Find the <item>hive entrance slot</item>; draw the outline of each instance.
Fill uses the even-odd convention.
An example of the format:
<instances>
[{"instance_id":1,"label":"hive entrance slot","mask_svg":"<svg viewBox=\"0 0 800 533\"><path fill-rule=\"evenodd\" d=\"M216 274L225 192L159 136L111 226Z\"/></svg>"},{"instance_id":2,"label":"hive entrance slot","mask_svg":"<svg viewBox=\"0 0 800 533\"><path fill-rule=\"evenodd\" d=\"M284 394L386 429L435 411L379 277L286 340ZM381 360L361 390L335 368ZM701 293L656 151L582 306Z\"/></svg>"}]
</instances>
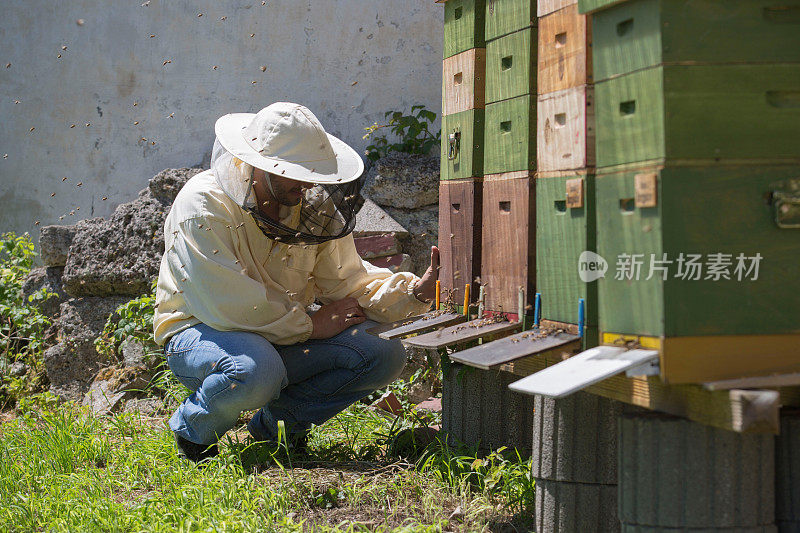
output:
<instances>
[{"instance_id":1,"label":"hive entrance slot","mask_svg":"<svg viewBox=\"0 0 800 533\"><path fill-rule=\"evenodd\" d=\"M554 120L556 125L556 127L562 127L566 125L566 114L564 113L557 113L559 114L555 114Z\"/></svg>"},{"instance_id":2,"label":"hive entrance slot","mask_svg":"<svg viewBox=\"0 0 800 533\"><path fill-rule=\"evenodd\" d=\"M501 212L510 213L511 209L511 202L509 201L500 201L499 204L499 208Z\"/></svg>"},{"instance_id":3,"label":"hive entrance slot","mask_svg":"<svg viewBox=\"0 0 800 533\"><path fill-rule=\"evenodd\" d=\"M631 32L634 26L634 20L635 19L631 18L618 23L616 29L618 36L622 37L626 35Z\"/></svg>"},{"instance_id":4,"label":"hive entrance slot","mask_svg":"<svg viewBox=\"0 0 800 533\"><path fill-rule=\"evenodd\" d=\"M512 122L510 121L504 121L500 123L500 128L501 132L505 133L509 133L511 132Z\"/></svg>"},{"instance_id":5,"label":"hive entrance slot","mask_svg":"<svg viewBox=\"0 0 800 533\"><path fill-rule=\"evenodd\" d=\"M463 8L464 7L460 6L455 8L454 13L454 19L457 20L462 18L463 14Z\"/></svg>"},{"instance_id":6,"label":"hive entrance slot","mask_svg":"<svg viewBox=\"0 0 800 533\"><path fill-rule=\"evenodd\" d=\"M619 200L619 204L620 208L623 214L632 214L635 208L635 203L634 198L624 198Z\"/></svg>"},{"instance_id":7,"label":"hive entrance slot","mask_svg":"<svg viewBox=\"0 0 800 533\"><path fill-rule=\"evenodd\" d=\"M636 109L636 100L629 100L631 101L621 102L619 108L620 114L624 116L629 116L634 114Z\"/></svg>"},{"instance_id":8,"label":"hive entrance slot","mask_svg":"<svg viewBox=\"0 0 800 533\"><path fill-rule=\"evenodd\" d=\"M557 213L560 214L566 213L567 208L566 207L566 200L557 200L555 201L554 202L554 207Z\"/></svg>"},{"instance_id":9,"label":"hive entrance slot","mask_svg":"<svg viewBox=\"0 0 800 533\"><path fill-rule=\"evenodd\" d=\"M501 70L505 71L510 69L512 67L513 61L513 56L506 56L501 59Z\"/></svg>"},{"instance_id":10,"label":"hive entrance slot","mask_svg":"<svg viewBox=\"0 0 800 533\"><path fill-rule=\"evenodd\" d=\"M566 32L562 32L555 35L555 44L556 48L559 48L565 46L567 41L567 34Z\"/></svg>"},{"instance_id":11,"label":"hive entrance slot","mask_svg":"<svg viewBox=\"0 0 800 533\"><path fill-rule=\"evenodd\" d=\"M458 213L460 210L460 203L454 203L450 205L452 205L452 209L453 213Z\"/></svg>"}]
</instances>

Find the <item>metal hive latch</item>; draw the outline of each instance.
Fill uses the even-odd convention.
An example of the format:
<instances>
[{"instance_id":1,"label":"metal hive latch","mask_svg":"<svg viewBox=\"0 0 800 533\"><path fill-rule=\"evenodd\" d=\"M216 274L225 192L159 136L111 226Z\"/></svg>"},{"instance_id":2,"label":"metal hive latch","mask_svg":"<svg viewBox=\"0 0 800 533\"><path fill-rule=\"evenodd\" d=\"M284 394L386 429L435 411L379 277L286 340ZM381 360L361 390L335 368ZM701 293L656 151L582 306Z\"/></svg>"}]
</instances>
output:
<instances>
[{"instance_id":1,"label":"metal hive latch","mask_svg":"<svg viewBox=\"0 0 800 533\"><path fill-rule=\"evenodd\" d=\"M460 147L460 143L461 131L454 130L453 132L449 134L448 139L449 148L448 153L448 160L455 160L458 154Z\"/></svg>"}]
</instances>

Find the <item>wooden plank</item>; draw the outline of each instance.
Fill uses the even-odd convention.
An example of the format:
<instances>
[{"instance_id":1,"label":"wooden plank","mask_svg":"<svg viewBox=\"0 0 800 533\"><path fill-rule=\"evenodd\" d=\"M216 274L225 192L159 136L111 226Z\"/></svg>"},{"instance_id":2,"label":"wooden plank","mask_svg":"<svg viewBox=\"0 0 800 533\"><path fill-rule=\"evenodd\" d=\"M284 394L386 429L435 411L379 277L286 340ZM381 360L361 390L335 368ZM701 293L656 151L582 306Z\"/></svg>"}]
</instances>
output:
<instances>
[{"instance_id":1,"label":"wooden plank","mask_svg":"<svg viewBox=\"0 0 800 533\"><path fill-rule=\"evenodd\" d=\"M536 0L486 0L485 35L487 46L489 41L536 24Z\"/></svg>"},{"instance_id":2,"label":"wooden plank","mask_svg":"<svg viewBox=\"0 0 800 533\"><path fill-rule=\"evenodd\" d=\"M569 175L561 177L537 177L536 182L536 289L541 295L541 317L577 325L579 318L579 299L585 299L585 325L597 326L598 312L597 282L584 283L579 276L579 261L583 251L596 251L595 204L595 181L593 173L579 175ZM583 206L574 208L567 207L566 182L576 178L583 182L584 196Z\"/></svg>"},{"instance_id":3,"label":"wooden plank","mask_svg":"<svg viewBox=\"0 0 800 533\"><path fill-rule=\"evenodd\" d=\"M485 28L485 0L449 0L444 7L444 59L473 48L485 48L484 34Z\"/></svg>"},{"instance_id":4,"label":"wooden plank","mask_svg":"<svg viewBox=\"0 0 800 533\"><path fill-rule=\"evenodd\" d=\"M704 424L728 430L747 433L748 432L775 433L778 428L771 428L767 431L762 425L747 426L741 423L749 417L743 414L747 408L740 395L731 395L729 391L709 391L698 385L665 385L658 376L628 378L622 373L585 388L586 392L645 408L679 416ZM527 376L560 362L573 354L569 351L556 349L536 356L526 357L500 367L501 370L509 371L521 376ZM800 396L795 389L779 389L779 404L786 406L800 404Z\"/></svg>"},{"instance_id":5,"label":"wooden plank","mask_svg":"<svg viewBox=\"0 0 800 533\"><path fill-rule=\"evenodd\" d=\"M521 328L521 323L504 321L500 322L494 322L490 319L480 318L464 323L451 326L432 332L404 339L403 343L409 346L428 349L436 349L452 345L471 341L486 337L504 334Z\"/></svg>"},{"instance_id":6,"label":"wooden plank","mask_svg":"<svg viewBox=\"0 0 800 533\"><path fill-rule=\"evenodd\" d=\"M474 48L445 59L443 63L442 89L443 93L442 114L449 115L475 108L481 109L485 107L486 75L486 48Z\"/></svg>"},{"instance_id":7,"label":"wooden plank","mask_svg":"<svg viewBox=\"0 0 800 533\"><path fill-rule=\"evenodd\" d=\"M665 64L785 63L800 62L800 0L790 0L778 3L773 0L729 0L722 2L715 0L649 0L624 3L593 15L593 45L594 79L598 81L650 67Z\"/></svg>"},{"instance_id":8,"label":"wooden plank","mask_svg":"<svg viewBox=\"0 0 800 533\"><path fill-rule=\"evenodd\" d=\"M391 232L386 234L372 235L354 238L355 245L359 256L363 259L368 259L396 254L399 250L395 233Z\"/></svg>"},{"instance_id":9,"label":"wooden plank","mask_svg":"<svg viewBox=\"0 0 800 533\"><path fill-rule=\"evenodd\" d=\"M496 174L517 171L536 169L536 98L530 95L526 95L486 105L485 140L486 145L483 170L487 174Z\"/></svg>"},{"instance_id":10,"label":"wooden plank","mask_svg":"<svg viewBox=\"0 0 800 533\"><path fill-rule=\"evenodd\" d=\"M597 164L602 167L658 159L674 160L695 159L748 159L755 163L764 159L798 162L797 140L800 135L800 64L773 64L766 65L665 66L648 69L605 81L596 84Z\"/></svg>"},{"instance_id":11,"label":"wooden plank","mask_svg":"<svg viewBox=\"0 0 800 533\"><path fill-rule=\"evenodd\" d=\"M707 390L713 391L718 390L743 389L759 388L757 389L800 386L800 372L796 373L780 374L765 376L760 376L717 381L705 383L702 386Z\"/></svg>"},{"instance_id":12,"label":"wooden plank","mask_svg":"<svg viewBox=\"0 0 800 533\"><path fill-rule=\"evenodd\" d=\"M464 286L480 276L482 220L482 182L478 180L457 180L441 182L439 200L439 233L440 267L439 276L443 292L442 299L446 290L452 290L453 303L462 304L464 297Z\"/></svg>"},{"instance_id":13,"label":"wooden plank","mask_svg":"<svg viewBox=\"0 0 800 533\"><path fill-rule=\"evenodd\" d=\"M425 333L433 329L450 326L465 321L466 317L459 313L445 313L434 311L414 319L413 317L400 322L396 327L382 331L376 329L380 338L389 340L415 334Z\"/></svg>"},{"instance_id":14,"label":"wooden plank","mask_svg":"<svg viewBox=\"0 0 800 533\"><path fill-rule=\"evenodd\" d=\"M585 168L595 166L595 131L594 122L593 87L585 85L538 96L537 115L537 169L542 172Z\"/></svg>"},{"instance_id":15,"label":"wooden plank","mask_svg":"<svg viewBox=\"0 0 800 533\"><path fill-rule=\"evenodd\" d=\"M535 292L536 236L535 215L536 204L535 183L530 177L505 179L503 174L489 177L484 181L483 224L481 259L481 279L485 287L485 310L506 313L517 313L519 287L524 288L528 301L532 303Z\"/></svg>"},{"instance_id":16,"label":"wooden plank","mask_svg":"<svg viewBox=\"0 0 800 533\"><path fill-rule=\"evenodd\" d=\"M562 347L572 343L578 349L580 344L580 336L562 332L551 332L537 328L522 332L487 343L449 354L451 360L485 370L527 356Z\"/></svg>"},{"instance_id":17,"label":"wooden plank","mask_svg":"<svg viewBox=\"0 0 800 533\"><path fill-rule=\"evenodd\" d=\"M538 94L544 94L592 83L591 27L585 15L578 14L577 3L539 18L538 77Z\"/></svg>"},{"instance_id":18,"label":"wooden plank","mask_svg":"<svg viewBox=\"0 0 800 533\"><path fill-rule=\"evenodd\" d=\"M529 27L487 43L486 76L486 102L491 103L536 92L537 84L536 77L537 73L536 62L538 35L536 27Z\"/></svg>"},{"instance_id":19,"label":"wooden plank","mask_svg":"<svg viewBox=\"0 0 800 533\"><path fill-rule=\"evenodd\" d=\"M696 383L752 376L796 372L800 367L800 333L791 335L743 335L680 337L664 338L664 343L661 369L663 379L669 383Z\"/></svg>"},{"instance_id":20,"label":"wooden plank","mask_svg":"<svg viewBox=\"0 0 800 533\"><path fill-rule=\"evenodd\" d=\"M509 388L517 392L533 395L537 394L559 399L610 377L641 365L658 359L658 352L654 350L627 350L621 347L598 346L511 384Z\"/></svg>"},{"instance_id":21,"label":"wooden plank","mask_svg":"<svg viewBox=\"0 0 800 533\"><path fill-rule=\"evenodd\" d=\"M577 4L577 0L538 0L537 11L537 16L542 17L556 11L572 5Z\"/></svg>"},{"instance_id":22,"label":"wooden plank","mask_svg":"<svg viewBox=\"0 0 800 533\"><path fill-rule=\"evenodd\" d=\"M483 176L484 158L484 119L485 113L483 109L473 109L442 117L441 166L440 178L444 180L457 179L469 179ZM451 156L450 152L449 135L456 135L458 139L455 151Z\"/></svg>"}]
</instances>

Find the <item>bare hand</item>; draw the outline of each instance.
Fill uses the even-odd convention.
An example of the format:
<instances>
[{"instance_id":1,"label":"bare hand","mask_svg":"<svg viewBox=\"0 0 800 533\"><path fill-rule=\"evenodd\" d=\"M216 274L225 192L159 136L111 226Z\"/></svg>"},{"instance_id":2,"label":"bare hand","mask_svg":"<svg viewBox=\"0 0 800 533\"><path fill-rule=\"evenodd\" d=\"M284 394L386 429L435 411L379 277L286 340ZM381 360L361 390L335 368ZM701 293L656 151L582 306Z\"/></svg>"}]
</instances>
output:
<instances>
[{"instance_id":1,"label":"bare hand","mask_svg":"<svg viewBox=\"0 0 800 533\"><path fill-rule=\"evenodd\" d=\"M435 246L431 246L431 261L430 265L418 283L414 286L414 293L417 298L422 301L429 302L435 298L435 288L438 277L439 269L439 249Z\"/></svg>"},{"instance_id":2,"label":"bare hand","mask_svg":"<svg viewBox=\"0 0 800 533\"><path fill-rule=\"evenodd\" d=\"M311 316L313 328L311 339L325 339L330 338L340 333L349 327L364 322L366 319L363 308L362 309L355 298L346 298L324 305Z\"/></svg>"}]
</instances>

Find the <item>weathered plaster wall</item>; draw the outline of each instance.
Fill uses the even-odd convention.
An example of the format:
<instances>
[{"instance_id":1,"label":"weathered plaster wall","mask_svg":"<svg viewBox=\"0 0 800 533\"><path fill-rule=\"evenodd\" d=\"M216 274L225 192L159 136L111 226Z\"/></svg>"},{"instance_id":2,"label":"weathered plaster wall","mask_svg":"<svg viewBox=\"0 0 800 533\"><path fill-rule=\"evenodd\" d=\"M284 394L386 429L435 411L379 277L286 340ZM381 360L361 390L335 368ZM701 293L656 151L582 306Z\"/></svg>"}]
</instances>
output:
<instances>
[{"instance_id":1,"label":"weathered plaster wall","mask_svg":"<svg viewBox=\"0 0 800 533\"><path fill-rule=\"evenodd\" d=\"M297 101L310 107L329 132L343 138L362 153L367 141L362 140L365 126L383 118L383 113L420 103L439 114L441 105L442 8L431 0L266 0L180 0L104 0L4 2L0 28L0 190L0 231L28 231L38 239L34 222L71 224L82 218L108 215L118 203L129 201L161 168L197 165L212 148L214 120L227 112L255 111L274 101Z\"/></svg>"}]
</instances>

